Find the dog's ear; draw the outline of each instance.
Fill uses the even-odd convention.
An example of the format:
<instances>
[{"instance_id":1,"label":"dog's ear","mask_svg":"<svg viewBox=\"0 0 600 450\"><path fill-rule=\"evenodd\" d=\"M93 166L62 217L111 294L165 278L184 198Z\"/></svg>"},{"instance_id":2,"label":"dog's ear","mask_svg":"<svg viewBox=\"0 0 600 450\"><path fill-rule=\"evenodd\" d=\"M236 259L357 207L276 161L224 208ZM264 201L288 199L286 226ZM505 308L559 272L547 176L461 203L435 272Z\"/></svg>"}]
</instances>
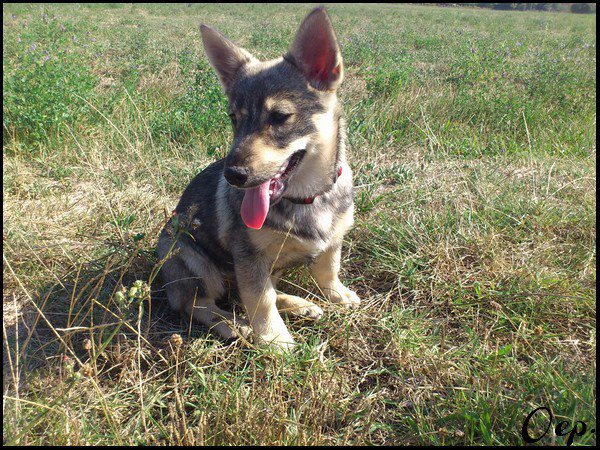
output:
<instances>
[{"instance_id":1,"label":"dog's ear","mask_svg":"<svg viewBox=\"0 0 600 450\"><path fill-rule=\"evenodd\" d=\"M242 48L237 46L227 38L216 30L204 24L200 25L203 45L210 62L217 73L225 92L229 92L232 82L238 70L245 64L256 59L248 52Z\"/></svg>"},{"instance_id":2,"label":"dog's ear","mask_svg":"<svg viewBox=\"0 0 600 450\"><path fill-rule=\"evenodd\" d=\"M304 20L300 26L294 41L289 50L286 59L290 60L304 75L312 86L320 90L336 90L343 80L343 64L340 50L330 19L323 6L313 10Z\"/></svg>"}]
</instances>

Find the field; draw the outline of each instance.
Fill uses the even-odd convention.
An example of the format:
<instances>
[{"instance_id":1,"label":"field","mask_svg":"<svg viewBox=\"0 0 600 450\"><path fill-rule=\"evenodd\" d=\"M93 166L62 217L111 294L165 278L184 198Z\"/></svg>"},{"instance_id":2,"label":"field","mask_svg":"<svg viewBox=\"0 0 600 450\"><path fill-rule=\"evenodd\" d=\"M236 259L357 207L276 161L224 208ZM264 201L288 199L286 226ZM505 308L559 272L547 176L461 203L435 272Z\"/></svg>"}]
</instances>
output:
<instances>
[{"instance_id":1,"label":"field","mask_svg":"<svg viewBox=\"0 0 600 450\"><path fill-rule=\"evenodd\" d=\"M553 429L559 421L584 421L589 431L573 438L575 444L595 444L596 415L596 16L535 12L512 12L410 5L332 5L328 7L344 56L346 75L340 94L348 124L349 160L355 175L355 225L343 244L342 279L364 299L359 310L348 310L326 303L306 269L286 273L281 289L311 298L326 311L319 323L289 322L299 346L293 353L281 355L245 342L225 342L169 310L157 276L156 237L190 179L212 161L225 155L232 137L223 93L203 51L199 31L200 21L212 25L263 60L283 55L309 5L4 4L3 13L3 443L23 445L207 444L376 444L522 444L523 419L539 405L551 408L555 420L540 444L566 443ZM531 422L531 435L542 435L549 419L543 412Z\"/></svg>"}]
</instances>

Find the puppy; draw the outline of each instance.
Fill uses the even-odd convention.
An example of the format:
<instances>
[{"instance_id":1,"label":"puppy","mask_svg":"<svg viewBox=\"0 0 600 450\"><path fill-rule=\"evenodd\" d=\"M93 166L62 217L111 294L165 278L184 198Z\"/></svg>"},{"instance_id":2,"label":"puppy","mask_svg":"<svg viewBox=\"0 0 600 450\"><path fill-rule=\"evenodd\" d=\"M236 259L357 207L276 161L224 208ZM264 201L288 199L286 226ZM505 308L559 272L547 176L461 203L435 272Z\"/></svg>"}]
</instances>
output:
<instances>
[{"instance_id":1,"label":"puppy","mask_svg":"<svg viewBox=\"0 0 600 450\"><path fill-rule=\"evenodd\" d=\"M172 217L161 233L158 243L158 254L163 264L161 271L170 306L206 325L224 338L254 335L255 341L286 349L295 344L278 310L315 320L324 314L320 307L300 297L277 293L275 288L278 277L284 269L297 264L309 264L315 279L324 295L332 302L355 308L360 301L356 293L344 286L338 277L343 237L353 223L353 196L352 173L345 156L345 125L336 92L343 79L344 72L341 54L329 16L323 8L316 8L304 19L287 53L278 59L262 62L209 26L201 25L202 40L207 55L218 76L229 102L229 115L235 136L228 156L213 163L195 177L184 191ZM215 302L236 287L248 319L234 318L233 314L220 308Z\"/></svg>"}]
</instances>

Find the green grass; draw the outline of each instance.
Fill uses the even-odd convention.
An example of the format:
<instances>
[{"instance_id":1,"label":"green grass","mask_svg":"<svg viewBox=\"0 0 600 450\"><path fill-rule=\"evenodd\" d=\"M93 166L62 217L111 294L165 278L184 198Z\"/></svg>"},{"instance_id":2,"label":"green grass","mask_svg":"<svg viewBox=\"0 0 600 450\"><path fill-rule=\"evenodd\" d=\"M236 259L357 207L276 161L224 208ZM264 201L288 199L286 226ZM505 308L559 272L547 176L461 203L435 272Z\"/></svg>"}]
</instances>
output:
<instances>
[{"instance_id":1,"label":"green grass","mask_svg":"<svg viewBox=\"0 0 600 450\"><path fill-rule=\"evenodd\" d=\"M24 445L207 444L522 444L521 429L525 416L540 405L550 406L557 422L582 420L595 429L596 271L596 16L399 5L333 5L328 8L342 48L347 73L340 94L348 122L349 158L355 174L357 223L344 242L342 277L364 299L360 310L348 311L325 302L305 269L287 273L281 289L313 298L326 312L318 324L289 323L300 346L293 354L278 355L242 342L227 344L169 310L155 280L157 235L190 179L210 162L225 155L232 137L226 114L226 100L203 53L198 25L206 21L262 59L282 55L310 5L36 5L16 4L3 6L3 294L4 358L3 443ZM563 444L567 439L550 432L540 443ZM592 445L597 439L589 433L573 442Z\"/></svg>"}]
</instances>

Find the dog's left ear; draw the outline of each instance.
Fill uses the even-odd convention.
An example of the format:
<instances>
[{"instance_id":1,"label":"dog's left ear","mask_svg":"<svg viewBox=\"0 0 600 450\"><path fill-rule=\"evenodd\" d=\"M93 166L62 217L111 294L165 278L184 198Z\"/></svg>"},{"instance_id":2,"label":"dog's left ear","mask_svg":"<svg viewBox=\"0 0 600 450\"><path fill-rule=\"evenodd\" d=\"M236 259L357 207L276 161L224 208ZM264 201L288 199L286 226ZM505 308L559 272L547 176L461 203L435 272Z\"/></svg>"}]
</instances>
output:
<instances>
[{"instance_id":1,"label":"dog's left ear","mask_svg":"<svg viewBox=\"0 0 600 450\"><path fill-rule=\"evenodd\" d=\"M294 41L285 57L296 66L304 75L312 86L317 89L331 91L337 89L343 79L343 64L340 50L330 19L323 6L313 10L304 20L300 26Z\"/></svg>"},{"instance_id":2,"label":"dog's left ear","mask_svg":"<svg viewBox=\"0 0 600 450\"><path fill-rule=\"evenodd\" d=\"M204 24L200 26L203 45L210 62L216 71L223 87L226 93L230 92L231 85L234 78L239 69L249 62L257 60L251 54L242 48L236 45L216 30Z\"/></svg>"}]
</instances>

